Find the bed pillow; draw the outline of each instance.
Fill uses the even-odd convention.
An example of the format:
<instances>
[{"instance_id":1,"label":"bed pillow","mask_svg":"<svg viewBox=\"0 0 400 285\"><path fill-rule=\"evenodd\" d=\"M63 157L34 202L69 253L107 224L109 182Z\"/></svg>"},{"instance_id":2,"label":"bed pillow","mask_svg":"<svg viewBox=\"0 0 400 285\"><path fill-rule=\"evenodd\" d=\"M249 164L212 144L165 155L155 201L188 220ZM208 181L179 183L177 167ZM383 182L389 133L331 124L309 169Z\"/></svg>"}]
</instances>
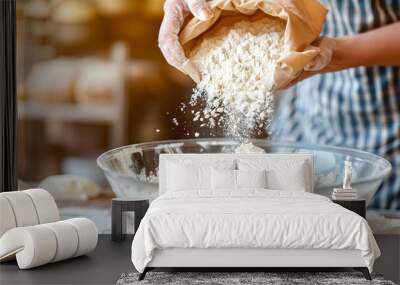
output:
<instances>
[{"instance_id":1,"label":"bed pillow","mask_svg":"<svg viewBox=\"0 0 400 285\"><path fill-rule=\"evenodd\" d=\"M220 169L212 168L211 171L211 189L214 190L227 190L231 191L236 189L236 170L224 169Z\"/></svg>"},{"instance_id":2,"label":"bed pillow","mask_svg":"<svg viewBox=\"0 0 400 285\"><path fill-rule=\"evenodd\" d=\"M169 163L168 168L168 174L167 187L168 191L185 191L189 190L210 189L210 175L211 167L201 166L189 166L173 163Z\"/></svg>"},{"instance_id":3,"label":"bed pillow","mask_svg":"<svg viewBox=\"0 0 400 285\"><path fill-rule=\"evenodd\" d=\"M235 169L235 160L233 157L215 156L207 154L203 155L185 154L162 154L160 157L160 169L159 173L160 179L160 194L171 191L198 190L206 190L211 191L211 168L222 169Z\"/></svg>"},{"instance_id":4,"label":"bed pillow","mask_svg":"<svg viewBox=\"0 0 400 285\"><path fill-rule=\"evenodd\" d=\"M212 168L211 173L211 189L215 191L216 190L234 191L235 190L254 188L267 188L267 179L265 170L240 170L218 169Z\"/></svg>"},{"instance_id":5,"label":"bed pillow","mask_svg":"<svg viewBox=\"0 0 400 285\"><path fill-rule=\"evenodd\" d=\"M285 168L284 170L280 169L269 169L267 172L267 189L278 190L301 191L307 191L309 182L308 175L309 171L308 164L305 160L301 162L297 162L291 163L290 167Z\"/></svg>"},{"instance_id":6,"label":"bed pillow","mask_svg":"<svg viewBox=\"0 0 400 285\"><path fill-rule=\"evenodd\" d=\"M267 173L267 188L273 190L307 191L312 191L312 169L310 160L300 156L280 155L271 155L263 158L252 158L248 157L238 158L237 163L239 170L253 170L266 169Z\"/></svg>"},{"instance_id":7,"label":"bed pillow","mask_svg":"<svg viewBox=\"0 0 400 285\"><path fill-rule=\"evenodd\" d=\"M267 172L264 168L263 170L236 170L237 189L246 188L267 188Z\"/></svg>"}]
</instances>

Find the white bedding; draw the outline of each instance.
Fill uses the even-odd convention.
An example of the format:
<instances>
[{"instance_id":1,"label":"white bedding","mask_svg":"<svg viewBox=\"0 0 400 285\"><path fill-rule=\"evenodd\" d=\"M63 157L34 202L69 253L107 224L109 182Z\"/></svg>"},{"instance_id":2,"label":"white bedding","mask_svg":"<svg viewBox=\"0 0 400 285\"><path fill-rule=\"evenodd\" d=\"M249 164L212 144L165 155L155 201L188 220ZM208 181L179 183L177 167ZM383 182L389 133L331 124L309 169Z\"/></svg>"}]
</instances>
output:
<instances>
[{"instance_id":1,"label":"white bedding","mask_svg":"<svg viewBox=\"0 0 400 285\"><path fill-rule=\"evenodd\" d=\"M132 244L132 261L137 270L141 273L151 260L155 249L176 248L259 248L320 249L359 249L367 267L372 271L374 261L380 254L378 246L366 221L358 215L335 204L325 197L305 192L293 191L274 191L250 189L227 193L219 193L219 197L204 194L200 195L195 191L174 192L164 194L154 200L139 227Z\"/></svg>"}]
</instances>

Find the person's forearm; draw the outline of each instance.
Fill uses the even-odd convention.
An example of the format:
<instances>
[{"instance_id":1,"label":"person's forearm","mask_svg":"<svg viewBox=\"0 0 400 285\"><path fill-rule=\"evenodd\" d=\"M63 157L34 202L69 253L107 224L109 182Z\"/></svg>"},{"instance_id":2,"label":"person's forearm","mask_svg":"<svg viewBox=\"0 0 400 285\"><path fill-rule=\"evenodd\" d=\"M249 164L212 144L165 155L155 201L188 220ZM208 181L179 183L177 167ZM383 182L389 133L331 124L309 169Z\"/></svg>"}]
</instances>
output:
<instances>
[{"instance_id":1,"label":"person's forearm","mask_svg":"<svg viewBox=\"0 0 400 285\"><path fill-rule=\"evenodd\" d=\"M332 61L326 68L325 72L336 71L359 66L383 66L396 65L400 66L400 22L382 27L368 32L355 35L338 38L334 50Z\"/></svg>"}]
</instances>

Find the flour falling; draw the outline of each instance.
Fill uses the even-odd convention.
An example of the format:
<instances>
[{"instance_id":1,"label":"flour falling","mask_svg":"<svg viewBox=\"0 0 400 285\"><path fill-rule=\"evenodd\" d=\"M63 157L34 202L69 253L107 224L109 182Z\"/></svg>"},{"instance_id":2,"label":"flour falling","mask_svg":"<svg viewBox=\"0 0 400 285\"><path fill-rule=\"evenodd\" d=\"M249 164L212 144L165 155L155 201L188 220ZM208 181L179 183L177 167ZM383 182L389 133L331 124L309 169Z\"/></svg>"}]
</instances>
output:
<instances>
[{"instance_id":1,"label":"flour falling","mask_svg":"<svg viewBox=\"0 0 400 285\"><path fill-rule=\"evenodd\" d=\"M246 140L255 130L268 127L273 111L274 75L278 60L284 52L284 36L285 22L268 17L255 22L245 21L238 22L232 26L223 28L211 36L204 38L199 45L192 50L189 56L201 73L201 81L197 84L191 99L191 105L202 104L202 109L194 114L194 121L205 121L209 127L223 127L227 134Z\"/></svg>"}]
</instances>

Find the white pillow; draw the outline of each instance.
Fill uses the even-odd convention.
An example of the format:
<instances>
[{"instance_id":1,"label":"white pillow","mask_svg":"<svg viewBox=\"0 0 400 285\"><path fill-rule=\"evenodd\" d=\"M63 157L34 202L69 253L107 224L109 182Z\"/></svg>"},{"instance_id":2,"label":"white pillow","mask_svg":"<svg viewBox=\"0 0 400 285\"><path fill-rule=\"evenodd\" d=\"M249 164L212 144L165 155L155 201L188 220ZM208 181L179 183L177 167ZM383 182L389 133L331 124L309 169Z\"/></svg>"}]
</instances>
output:
<instances>
[{"instance_id":1,"label":"white pillow","mask_svg":"<svg viewBox=\"0 0 400 285\"><path fill-rule=\"evenodd\" d=\"M305 191L307 191L309 182L308 181L308 177L307 173L309 172L308 167L308 163L304 161L302 162L291 163L291 167L283 169L271 169L267 171L267 188L273 190Z\"/></svg>"},{"instance_id":2,"label":"white pillow","mask_svg":"<svg viewBox=\"0 0 400 285\"><path fill-rule=\"evenodd\" d=\"M312 168L310 159L303 155L293 154L283 155L275 154L277 155L271 154L259 158L241 157L237 159L237 163L239 170L255 170L266 169L267 173L267 188L273 190L305 191L312 191Z\"/></svg>"},{"instance_id":3,"label":"white pillow","mask_svg":"<svg viewBox=\"0 0 400 285\"><path fill-rule=\"evenodd\" d=\"M236 170L237 189L246 188L267 188L267 172L264 168L264 170Z\"/></svg>"},{"instance_id":4,"label":"white pillow","mask_svg":"<svg viewBox=\"0 0 400 285\"><path fill-rule=\"evenodd\" d=\"M167 189L170 191L184 191L189 190L210 189L210 175L211 167L188 166L174 163L169 163L168 168L168 172Z\"/></svg>"},{"instance_id":5,"label":"white pillow","mask_svg":"<svg viewBox=\"0 0 400 285\"><path fill-rule=\"evenodd\" d=\"M159 174L159 193L162 194L171 191L176 191L173 187L177 186L178 189L184 190L185 188L191 190L200 190L203 192L208 191L212 192L211 187L211 168L222 169L235 169L235 157L225 154L160 154ZM182 174L188 172L196 171L201 177L201 179L195 179L195 181L191 181ZM176 167L171 166L172 164L183 166L175 172ZM199 167L203 169L208 168L209 172L199 171ZM187 168L181 171L182 168ZM176 185L177 182L180 185ZM186 182L182 180L186 180Z\"/></svg>"},{"instance_id":6,"label":"white pillow","mask_svg":"<svg viewBox=\"0 0 400 285\"><path fill-rule=\"evenodd\" d=\"M212 190L230 190L228 191L239 190L245 188L266 188L267 185L266 172L265 170L238 170L218 169L212 168L211 173L211 186Z\"/></svg>"},{"instance_id":7,"label":"white pillow","mask_svg":"<svg viewBox=\"0 0 400 285\"><path fill-rule=\"evenodd\" d=\"M220 169L212 168L211 171L211 189L214 190L235 190L236 188L236 170L224 169Z\"/></svg>"}]
</instances>

